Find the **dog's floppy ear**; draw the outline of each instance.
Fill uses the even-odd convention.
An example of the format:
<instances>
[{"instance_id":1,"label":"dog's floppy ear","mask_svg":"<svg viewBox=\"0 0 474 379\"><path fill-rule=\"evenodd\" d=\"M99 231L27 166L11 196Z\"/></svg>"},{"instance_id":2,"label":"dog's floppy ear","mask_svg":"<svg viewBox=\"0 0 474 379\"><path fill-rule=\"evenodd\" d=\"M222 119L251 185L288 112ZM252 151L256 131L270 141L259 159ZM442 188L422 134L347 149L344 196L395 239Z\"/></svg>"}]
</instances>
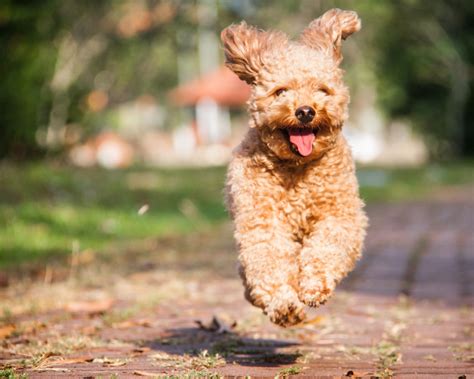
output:
<instances>
[{"instance_id":1,"label":"dog's floppy ear","mask_svg":"<svg viewBox=\"0 0 474 379\"><path fill-rule=\"evenodd\" d=\"M224 45L224 49L226 61L226 65L233 71L243 80L250 84L254 84L256 80L258 73L263 65L263 61L262 56L265 50L266 50L279 39L282 41L287 39L282 33L271 32L267 32L248 25L243 21L239 24L229 26L221 32L221 39Z\"/></svg>"},{"instance_id":2,"label":"dog's floppy ear","mask_svg":"<svg viewBox=\"0 0 474 379\"><path fill-rule=\"evenodd\" d=\"M318 18L311 22L307 28L302 33L300 39L303 43L311 47L327 47L333 50L335 58L339 61L342 59L341 52L341 42L355 32L359 31L361 27L361 21L356 12L334 8L328 11Z\"/></svg>"}]
</instances>

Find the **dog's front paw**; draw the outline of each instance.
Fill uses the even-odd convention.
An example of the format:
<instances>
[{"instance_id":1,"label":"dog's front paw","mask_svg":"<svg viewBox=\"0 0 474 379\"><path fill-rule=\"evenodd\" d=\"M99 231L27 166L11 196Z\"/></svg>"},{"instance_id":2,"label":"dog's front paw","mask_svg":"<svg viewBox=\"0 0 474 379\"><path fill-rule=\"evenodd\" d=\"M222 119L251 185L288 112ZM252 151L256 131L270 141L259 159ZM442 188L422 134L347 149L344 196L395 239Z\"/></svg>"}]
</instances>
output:
<instances>
[{"instance_id":1,"label":"dog's front paw","mask_svg":"<svg viewBox=\"0 0 474 379\"><path fill-rule=\"evenodd\" d=\"M298 324L305 319L304 305L299 299L294 289L289 286L282 286L273 294L272 298L264 309L265 314L267 314L272 322L283 327L286 327Z\"/></svg>"},{"instance_id":2,"label":"dog's front paw","mask_svg":"<svg viewBox=\"0 0 474 379\"><path fill-rule=\"evenodd\" d=\"M335 286L334 280L330 279L323 275L320 276L302 277L299 284L299 291L298 296L300 301L307 305L311 307L317 307L325 303L327 299L331 296Z\"/></svg>"}]
</instances>

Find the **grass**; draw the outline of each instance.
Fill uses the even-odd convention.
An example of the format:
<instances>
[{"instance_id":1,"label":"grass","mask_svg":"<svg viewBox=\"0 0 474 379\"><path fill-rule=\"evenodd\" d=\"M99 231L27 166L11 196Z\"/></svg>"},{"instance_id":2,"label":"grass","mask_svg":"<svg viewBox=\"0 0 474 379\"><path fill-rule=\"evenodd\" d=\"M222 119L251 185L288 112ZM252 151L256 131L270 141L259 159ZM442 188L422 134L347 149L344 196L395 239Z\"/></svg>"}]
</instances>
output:
<instances>
[{"instance_id":1,"label":"grass","mask_svg":"<svg viewBox=\"0 0 474 379\"><path fill-rule=\"evenodd\" d=\"M224 183L225 168L175 169L159 169L138 167L125 170L109 171L102 169L81 169L50 163L39 163L23 164L1 163L0 168L0 182L2 186L0 193L0 267L9 267L25 262L40 260L86 250L99 251L106 248L120 247L129 242L152 237L177 236L210 228L228 219L223 204L222 188ZM448 185L456 185L474 181L473 172L474 162L462 162L411 169L388 169L362 168L358 171L362 195L368 203L375 201L391 201L422 198L435 189ZM139 211L145 204L149 210L140 216Z\"/></svg>"},{"instance_id":2,"label":"grass","mask_svg":"<svg viewBox=\"0 0 474 379\"><path fill-rule=\"evenodd\" d=\"M361 189L361 195L367 202L396 201L413 200L422 199L434 191L449 186L455 186L474 183L474 161L463 161L461 162L453 162L441 164L433 164L422 167L414 168L378 168L364 167L358 169L358 176Z\"/></svg>"},{"instance_id":3,"label":"grass","mask_svg":"<svg viewBox=\"0 0 474 379\"><path fill-rule=\"evenodd\" d=\"M182 234L210 227L226 218L226 214L222 204L222 191L225 168L201 169L161 170L138 168L116 171L93 169L86 170L49 164L18 165L4 164L0 166L0 182L2 186L0 194L0 266L13 265L24 261L89 249L98 250L110 245L150 237ZM145 204L150 208L142 216L137 211Z\"/></svg>"},{"instance_id":4,"label":"grass","mask_svg":"<svg viewBox=\"0 0 474 379\"><path fill-rule=\"evenodd\" d=\"M225 364L225 360L218 354L209 354L207 350L202 350L197 356L192 358L191 364L194 369L201 369L205 368L206 369L215 368L221 366Z\"/></svg>"},{"instance_id":5,"label":"grass","mask_svg":"<svg viewBox=\"0 0 474 379\"><path fill-rule=\"evenodd\" d=\"M220 378L221 376L208 370L222 366L226 364L225 360L218 354L214 354L210 353L206 350L202 350L194 356L191 356L187 354L181 355L174 355L163 352L154 354L149 357L155 361L156 365L162 368L172 368L184 371L177 377L182 378L194 378L198 377L213 378Z\"/></svg>"},{"instance_id":6,"label":"grass","mask_svg":"<svg viewBox=\"0 0 474 379\"><path fill-rule=\"evenodd\" d=\"M277 376L277 378L286 378L292 375L296 375L302 372L302 368L294 366L292 367L291 367L280 370Z\"/></svg>"},{"instance_id":7,"label":"grass","mask_svg":"<svg viewBox=\"0 0 474 379\"><path fill-rule=\"evenodd\" d=\"M15 374L14 370L12 369L0 369L0 379L26 379L28 375L24 374L20 374L20 375Z\"/></svg>"}]
</instances>

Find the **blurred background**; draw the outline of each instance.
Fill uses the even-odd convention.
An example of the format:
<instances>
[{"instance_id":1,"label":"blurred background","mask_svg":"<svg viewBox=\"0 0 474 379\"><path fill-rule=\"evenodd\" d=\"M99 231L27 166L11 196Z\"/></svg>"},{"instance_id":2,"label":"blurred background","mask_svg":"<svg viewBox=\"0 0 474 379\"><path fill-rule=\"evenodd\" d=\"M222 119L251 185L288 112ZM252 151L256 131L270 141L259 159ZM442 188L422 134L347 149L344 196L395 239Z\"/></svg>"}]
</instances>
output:
<instances>
[{"instance_id":1,"label":"blurred background","mask_svg":"<svg viewBox=\"0 0 474 379\"><path fill-rule=\"evenodd\" d=\"M422 198L438 188L473 183L474 125L474 2L467 0L340 1L200 0L189 1L131 0L47 0L41 1L3 0L0 5L1 84L0 96L0 268L18 267L81 253L84 261L105 250L121 251L136 240L170 236L178 238L191 231L210 230L227 221L222 199L225 166L233 149L247 129L246 103L250 88L224 67L219 32L229 24L245 20L251 25L282 30L294 37L313 19L334 6L358 11L364 28L345 43L343 65L352 96L350 119L344 131L355 152L363 196L368 203Z\"/></svg>"}]
</instances>

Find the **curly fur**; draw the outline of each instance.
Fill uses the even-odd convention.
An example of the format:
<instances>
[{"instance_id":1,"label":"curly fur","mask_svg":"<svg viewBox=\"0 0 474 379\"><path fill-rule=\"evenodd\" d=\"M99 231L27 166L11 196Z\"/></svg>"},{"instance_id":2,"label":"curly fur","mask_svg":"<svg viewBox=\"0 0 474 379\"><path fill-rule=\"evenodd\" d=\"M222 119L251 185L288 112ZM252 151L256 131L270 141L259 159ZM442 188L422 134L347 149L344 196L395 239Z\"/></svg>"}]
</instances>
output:
<instances>
[{"instance_id":1,"label":"curly fur","mask_svg":"<svg viewBox=\"0 0 474 379\"><path fill-rule=\"evenodd\" d=\"M243 23L229 26L221 34L225 49L226 63L239 77L252 85L252 93L248 105L250 116L250 129L242 142L236 149L228 170L226 190L227 205L235 224L235 237L239 251L240 273L246 290L244 295L252 304L263 309L272 322L283 326L294 325L305 318L304 305L317 306L325 302L332 293L337 283L352 270L361 253L367 221L359 194L351 152L341 132L347 113L349 93L343 82L343 71L338 67L342 59L340 50L341 41L360 28L360 21L355 12L332 9L311 23L303 32L297 41L291 41L283 33L262 31ZM285 129L307 127L316 131L310 155L303 156L292 147ZM314 120L303 125L295 116L296 109L304 105L312 107L315 111Z\"/></svg>"}]
</instances>

